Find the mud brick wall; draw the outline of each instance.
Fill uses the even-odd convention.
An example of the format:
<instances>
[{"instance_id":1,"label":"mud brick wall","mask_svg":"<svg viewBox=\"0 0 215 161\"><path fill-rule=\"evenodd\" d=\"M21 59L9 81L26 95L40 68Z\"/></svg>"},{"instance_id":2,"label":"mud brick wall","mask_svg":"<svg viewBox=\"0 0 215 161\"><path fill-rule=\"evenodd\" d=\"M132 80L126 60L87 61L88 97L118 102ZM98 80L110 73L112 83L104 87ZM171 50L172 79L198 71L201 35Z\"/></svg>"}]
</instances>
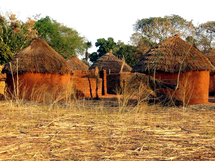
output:
<instances>
[{"instance_id":1,"label":"mud brick wall","mask_svg":"<svg viewBox=\"0 0 215 161\"><path fill-rule=\"evenodd\" d=\"M97 93L99 98L102 94L102 80L100 77L98 80L98 89L96 92L96 85L97 81L96 78L81 77L77 75L71 75L71 80L70 78L72 85L77 93L75 94L79 97L96 97L96 95Z\"/></svg>"},{"instance_id":2,"label":"mud brick wall","mask_svg":"<svg viewBox=\"0 0 215 161\"><path fill-rule=\"evenodd\" d=\"M179 85L179 89L173 92L174 91L169 90L165 90L165 93L171 96L171 97L175 97L176 99L181 101L185 101L186 104L201 104L208 103L209 91L209 84L210 76L209 71L191 71L189 72L182 73L180 74ZM177 81L178 77L178 73L168 74L170 73L156 73L156 79L161 80L168 80Z\"/></svg>"},{"instance_id":3,"label":"mud brick wall","mask_svg":"<svg viewBox=\"0 0 215 161\"><path fill-rule=\"evenodd\" d=\"M19 98L22 99L40 101L44 101L54 99L61 97L62 97L62 93L64 95L67 90L67 88L70 84L70 74L60 75L62 74L54 74L34 73L26 73L24 74L19 74L18 77L18 84ZM6 85L7 83L7 93L11 93L10 97L14 97L16 95L13 93L17 93L17 88L14 91L14 87L13 82L15 83L15 87L17 87L17 76L16 74L12 79L12 75L7 74Z\"/></svg>"},{"instance_id":4,"label":"mud brick wall","mask_svg":"<svg viewBox=\"0 0 215 161\"><path fill-rule=\"evenodd\" d=\"M81 77L86 77L87 75L87 73L91 72L92 73L95 71L88 71L78 70L74 70L72 71L73 75Z\"/></svg>"}]
</instances>

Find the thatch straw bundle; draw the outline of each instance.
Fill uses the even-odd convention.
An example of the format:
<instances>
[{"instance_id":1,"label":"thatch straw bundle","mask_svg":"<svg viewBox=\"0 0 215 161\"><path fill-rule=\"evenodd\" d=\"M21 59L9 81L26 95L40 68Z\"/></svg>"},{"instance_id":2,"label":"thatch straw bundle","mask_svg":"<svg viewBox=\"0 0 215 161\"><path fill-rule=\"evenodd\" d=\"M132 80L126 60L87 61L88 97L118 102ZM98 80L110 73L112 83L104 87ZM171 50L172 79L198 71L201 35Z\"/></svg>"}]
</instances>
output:
<instances>
[{"instance_id":1,"label":"thatch straw bundle","mask_svg":"<svg viewBox=\"0 0 215 161\"><path fill-rule=\"evenodd\" d=\"M74 70L85 70L85 71L89 69L89 68L85 63L80 60L75 56L73 56L67 60L67 62L73 71Z\"/></svg>"},{"instance_id":2,"label":"thatch straw bundle","mask_svg":"<svg viewBox=\"0 0 215 161\"><path fill-rule=\"evenodd\" d=\"M97 60L89 69L91 70L96 68L97 67L98 67L99 71L106 70L108 74L109 73L114 73L125 72L129 72L133 69L130 66L118 58L114 55L113 56L112 52L108 52L110 53L107 53Z\"/></svg>"},{"instance_id":3,"label":"thatch straw bundle","mask_svg":"<svg viewBox=\"0 0 215 161\"><path fill-rule=\"evenodd\" d=\"M35 38L30 45L20 52L14 56L14 58L10 61L12 68L14 74L16 74L17 70L17 58L18 60L18 72L19 74L30 73L43 73L62 74L66 74L71 73L71 69L64 58L61 56L43 40L39 38ZM4 73L11 74L10 65L9 63L7 63L2 71Z\"/></svg>"},{"instance_id":4,"label":"thatch straw bundle","mask_svg":"<svg viewBox=\"0 0 215 161\"><path fill-rule=\"evenodd\" d=\"M147 73L151 73L155 71L156 70L157 72L174 73L183 72L194 71L209 70L213 70L214 68L210 62L205 55L204 55L195 47L190 44L191 43L186 42L180 38L179 38L177 34L176 36L168 38L167 40L159 44L159 46L148 51L134 67L132 71L135 72Z\"/></svg>"}]
</instances>

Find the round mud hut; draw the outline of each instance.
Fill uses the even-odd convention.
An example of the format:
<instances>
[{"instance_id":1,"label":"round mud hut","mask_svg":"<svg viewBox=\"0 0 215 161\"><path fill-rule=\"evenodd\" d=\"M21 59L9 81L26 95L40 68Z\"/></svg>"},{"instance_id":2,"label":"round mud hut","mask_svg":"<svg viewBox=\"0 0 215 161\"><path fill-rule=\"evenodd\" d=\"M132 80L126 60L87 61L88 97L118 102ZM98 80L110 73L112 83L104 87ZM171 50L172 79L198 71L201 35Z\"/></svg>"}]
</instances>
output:
<instances>
[{"instance_id":1,"label":"round mud hut","mask_svg":"<svg viewBox=\"0 0 215 161\"><path fill-rule=\"evenodd\" d=\"M76 70L83 71L87 71L89 68L87 65L75 56L74 55L68 59L67 62L73 71L78 71Z\"/></svg>"},{"instance_id":2,"label":"round mud hut","mask_svg":"<svg viewBox=\"0 0 215 161\"><path fill-rule=\"evenodd\" d=\"M111 49L109 53L107 53L101 57L94 63L92 65L89 69L89 70L93 70L97 67L100 73L100 76L103 80L103 86L102 84L103 92L106 88L107 90L107 94L112 94L121 93L122 88L124 88L132 76L131 70L133 69L127 64L123 61L118 58L114 55L113 54ZM104 74L104 71L105 72L107 73Z\"/></svg>"},{"instance_id":3,"label":"round mud hut","mask_svg":"<svg viewBox=\"0 0 215 161\"><path fill-rule=\"evenodd\" d=\"M213 66L206 56L201 53L196 47L187 42L183 40L177 35L169 38L165 41L159 44L157 48L150 49L145 55L143 55L139 62L133 67L132 72L136 72L145 73L150 75L157 79L167 83L176 85L176 90L172 91L167 90L163 92L181 101L185 104L197 104L208 103L209 91L209 84L210 70L213 70L215 68Z\"/></svg>"},{"instance_id":4,"label":"round mud hut","mask_svg":"<svg viewBox=\"0 0 215 161\"><path fill-rule=\"evenodd\" d=\"M6 64L1 73L6 73L7 77L6 82L9 94L13 95L13 96L27 99L31 99L35 100L36 99L41 100L48 96L50 100L52 96L55 97L59 96L59 94L63 93L70 81L71 68L70 68L65 59L61 56L43 40L39 38L37 38L32 41L30 45L20 52L16 54L10 62Z\"/></svg>"},{"instance_id":5,"label":"round mud hut","mask_svg":"<svg viewBox=\"0 0 215 161\"><path fill-rule=\"evenodd\" d=\"M214 95L215 93L215 70L213 70L210 72L210 76L209 91L210 95ZM213 47L212 49L207 55L207 56L209 60L212 64L214 67L215 65L215 50Z\"/></svg>"}]
</instances>

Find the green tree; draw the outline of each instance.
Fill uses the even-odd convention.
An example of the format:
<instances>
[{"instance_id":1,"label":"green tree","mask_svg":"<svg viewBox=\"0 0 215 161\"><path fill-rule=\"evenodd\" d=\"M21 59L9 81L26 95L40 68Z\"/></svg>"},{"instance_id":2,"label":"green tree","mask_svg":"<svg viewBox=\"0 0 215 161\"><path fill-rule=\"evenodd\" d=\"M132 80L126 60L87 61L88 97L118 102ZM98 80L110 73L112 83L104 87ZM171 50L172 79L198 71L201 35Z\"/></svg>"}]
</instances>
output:
<instances>
[{"instance_id":1,"label":"green tree","mask_svg":"<svg viewBox=\"0 0 215 161\"><path fill-rule=\"evenodd\" d=\"M27 22L25 23L24 23L21 21L17 20L16 15L11 13L12 14L7 14L6 18L1 15L0 16L0 40L9 47L11 52L14 53L16 53L20 51L25 47L26 47L31 40L36 37L37 37L37 31L33 29L35 22L35 21L29 18Z\"/></svg>"},{"instance_id":2,"label":"green tree","mask_svg":"<svg viewBox=\"0 0 215 161\"><path fill-rule=\"evenodd\" d=\"M192 25L192 20L191 22L187 21L181 17L177 15L171 15L173 16L157 17L153 17L145 19L138 20L134 26L134 28L136 32L140 32L143 36L144 37L148 38L150 41L157 42L163 41L169 37L175 35L175 34L179 34L183 37L185 38L190 35L195 31L195 28L193 24Z\"/></svg>"},{"instance_id":3,"label":"green tree","mask_svg":"<svg viewBox=\"0 0 215 161\"><path fill-rule=\"evenodd\" d=\"M121 44L120 48L119 49L114 55L116 55L118 58L123 59L124 59L127 64L132 67L139 61L139 57L136 52L137 48L137 47L130 45Z\"/></svg>"},{"instance_id":4,"label":"green tree","mask_svg":"<svg viewBox=\"0 0 215 161\"><path fill-rule=\"evenodd\" d=\"M100 39L97 39L97 42L95 44L96 47L100 47L99 48L97 51L99 55L99 57L100 57L105 54L109 52L111 48L113 51L113 53L116 46L116 43L112 37L109 37L106 41L104 38Z\"/></svg>"},{"instance_id":5,"label":"green tree","mask_svg":"<svg viewBox=\"0 0 215 161\"><path fill-rule=\"evenodd\" d=\"M210 52L211 49L215 47L215 21L208 21L208 22L201 24L197 27L196 38L198 40L197 43L198 48L204 53L206 53Z\"/></svg>"},{"instance_id":6,"label":"green tree","mask_svg":"<svg viewBox=\"0 0 215 161\"><path fill-rule=\"evenodd\" d=\"M196 45L197 40L192 36L188 36L186 39L186 41L193 45Z\"/></svg>"},{"instance_id":7,"label":"green tree","mask_svg":"<svg viewBox=\"0 0 215 161\"><path fill-rule=\"evenodd\" d=\"M95 62L99 57L97 53L98 52L93 52L93 53L89 55L89 57L91 62Z\"/></svg>"},{"instance_id":8,"label":"green tree","mask_svg":"<svg viewBox=\"0 0 215 161\"><path fill-rule=\"evenodd\" d=\"M78 54L83 55L85 48L85 44L84 40L85 38L80 36L78 32L75 30L71 28L67 27L62 24L57 22L57 21L50 18L51 17L46 16L45 18L42 18L37 21L35 25L35 29L38 30L38 35L43 39L53 48L66 59L72 56L72 55L76 55Z\"/></svg>"},{"instance_id":9,"label":"green tree","mask_svg":"<svg viewBox=\"0 0 215 161\"><path fill-rule=\"evenodd\" d=\"M0 65L6 64L11 58L12 58L13 54L10 50L10 48L5 44L3 43L5 42L0 41Z\"/></svg>"},{"instance_id":10,"label":"green tree","mask_svg":"<svg viewBox=\"0 0 215 161\"><path fill-rule=\"evenodd\" d=\"M96 47L99 47L97 51L98 52L94 52L89 56L90 60L90 61L94 62L99 58L110 51L110 49L112 49L114 54L117 50L117 46L116 43L113 38L109 37L106 41L104 38L98 39L97 38L97 42L95 44Z\"/></svg>"},{"instance_id":11,"label":"green tree","mask_svg":"<svg viewBox=\"0 0 215 161\"><path fill-rule=\"evenodd\" d=\"M86 41L88 42L85 42L85 51L86 49L85 54L85 60L87 64L89 56L88 49L92 47L92 43L90 41Z\"/></svg>"},{"instance_id":12,"label":"green tree","mask_svg":"<svg viewBox=\"0 0 215 161\"><path fill-rule=\"evenodd\" d=\"M118 57L120 59L124 59L126 63L133 67L139 60L139 56L136 53L136 51L137 47L131 45L127 45L120 41L119 41L116 43L113 38L109 37L106 41L104 38L100 39L97 39L97 41L95 44L96 47L99 47L97 51L98 52L92 52L94 53L90 54L90 61L93 62L94 62L99 58L110 51L111 48L112 50L114 55Z\"/></svg>"},{"instance_id":13,"label":"green tree","mask_svg":"<svg viewBox=\"0 0 215 161\"><path fill-rule=\"evenodd\" d=\"M132 45L137 47L136 52L136 56L137 54L139 59L143 54L144 54L150 49L156 47L157 47L158 44L155 42L153 42L146 37L143 37L142 34L138 33L133 33L130 39L130 40L132 44Z\"/></svg>"}]
</instances>

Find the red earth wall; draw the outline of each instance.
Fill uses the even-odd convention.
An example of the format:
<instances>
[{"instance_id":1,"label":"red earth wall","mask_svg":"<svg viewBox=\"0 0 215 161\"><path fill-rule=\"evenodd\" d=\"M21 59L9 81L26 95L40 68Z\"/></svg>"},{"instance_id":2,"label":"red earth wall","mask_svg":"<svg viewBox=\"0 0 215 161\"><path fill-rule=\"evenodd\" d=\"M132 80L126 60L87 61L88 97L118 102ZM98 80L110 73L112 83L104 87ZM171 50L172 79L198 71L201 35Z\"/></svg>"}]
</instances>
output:
<instances>
[{"instance_id":1,"label":"red earth wall","mask_svg":"<svg viewBox=\"0 0 215 161\"><path fill-rule=\"evenodd\" d=\"M19 97L22 98L27 99L36 100L40 101L44 99L50 99L46 97L48 97L55 99L61 95L66 91L68 86L70 82L70 74L63 75L57 74L53 74L33 73L27 73L23 74L19 74L18 77L18 85ZM11 75L7 75L6 83L8 88L7 91L14 96L15 96L13 83L14 83L17 91L17 75L14 75L14 82Z\"/></svg>"},{"instance_id":2,"label":"red earth wall","mask_svg":"<svg viewBox=\"0 0 215 161\"><path fill-rule=\"evenodd\" d=\"M105 70L98 74L101 76L96 78L94 70L88 71L75 70L74 72L73 70L73 75L71 75L71 82L73 86L76 90L78 93L77 92L78 97L99 97L107 94L106 79L106 72Z\"/></svg>"},{"instance_id":3,"label":"red earth wall","mask_svg":"<svg viewBox=\"0 0 215 161\"><path fill-rule=\"evenodd\" d=\"M76 91L77 92L77 96L80 97L96 97L98 95L99 98L102 94L102 79L98 79L98 82L97 87L96 89L96 85L97 81L96 78L80 77L76 75L71 75L71 81L72 85Z\"/></svg>"},{"instance_id":4,"label":"red earth wall","mask_svg":"<svg viewBox=\"0 0 215 161\"><path fill-rule=\"evenodd\" d=\"M209 71L194 71L192 72L181 73L180 75L179 84L179 88L174 94L172 91L168 90L164 91L166 92L169 94L170 94L179 100L183 101L187 104L199 104L208 103L209 95L209 80L210 78ZM156 79L165 80L172 80L176 82L177 82L178 74L178 73L171 74L163 73L156 73Z\"/></svg>"}]
</instances>

